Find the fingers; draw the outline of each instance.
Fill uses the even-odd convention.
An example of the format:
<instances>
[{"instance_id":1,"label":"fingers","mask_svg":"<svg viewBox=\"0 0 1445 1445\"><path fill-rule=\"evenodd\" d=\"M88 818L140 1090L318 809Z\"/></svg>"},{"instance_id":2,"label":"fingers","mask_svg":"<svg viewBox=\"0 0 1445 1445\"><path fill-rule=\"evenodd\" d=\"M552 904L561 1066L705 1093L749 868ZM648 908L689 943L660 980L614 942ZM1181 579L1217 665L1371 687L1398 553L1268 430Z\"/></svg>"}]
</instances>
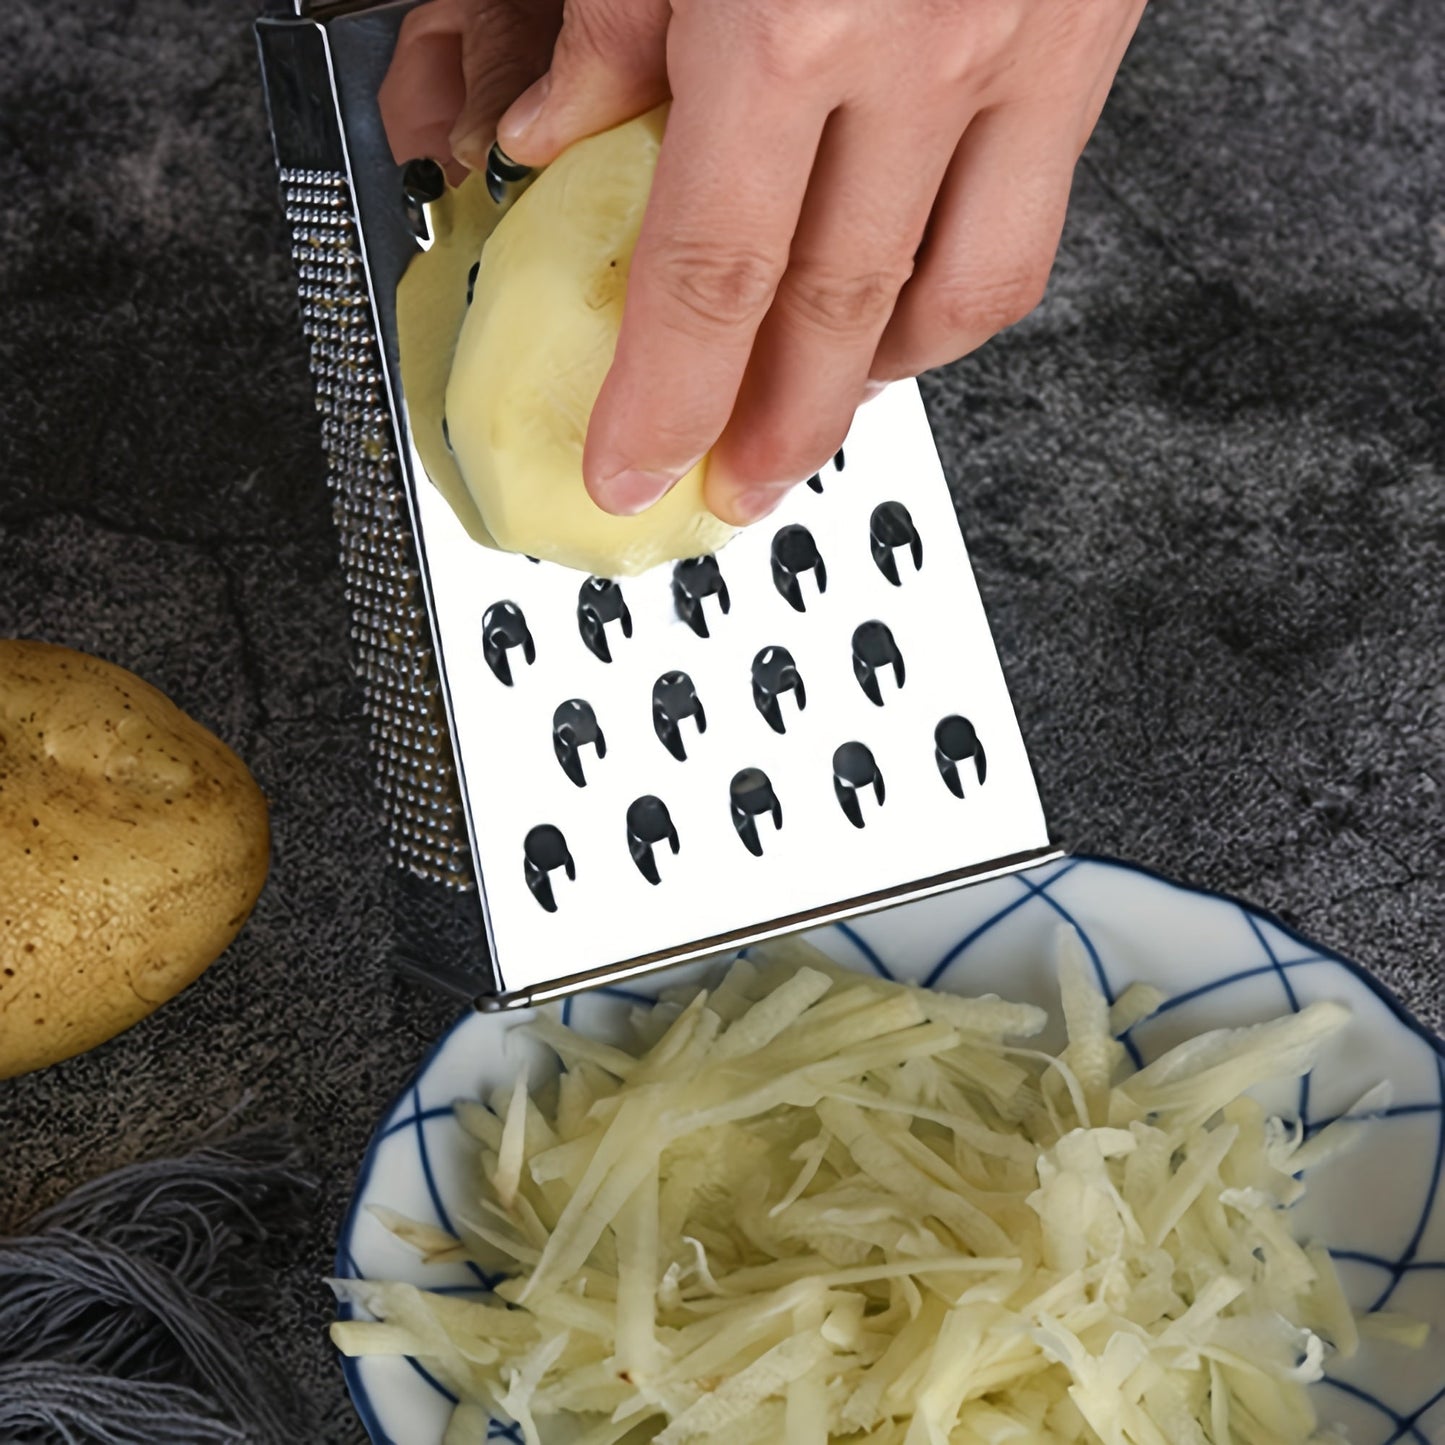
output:
<instances>
[{"instance_id":1,"label":"fingers","mask_svg":"<svg viewBox=\"0 0 1445 1445\"><path fill-rule=\"evenodd\" d=\"M744 525L773 509L792 485L818 469L841 445L867 381L880 338L909 275L962 121L949 128L934 124L899 133L899 114L844 107L829 118L784 277L758 336L732 416L711 458L707 480L708 507L725 520Z\"/></svg>"},{"instance_id":2,"label":"fingers","mask_svg":"<svg viewBox=\"0 0 1445 1445\"><path fill-rule=\"evenodd\" d=\"M676 94L642 231L631 265L625 311L615 359L592 414L583 471L593 498L606 510L631 514L653 503L713 445L727 421L757 332L783 275L808 179L827 116L826 104L772 85L763 71L745 62L719 67L705 12L689 11L675 22L670 48Z\"/></svg>"},{"instance_id":3,"label":"fingers","mask_svg":"<svg viewBox=\"0 0 1445 1445\"><path fill-rule=\"evenodd\" d=\"M1049 104L996 106L979 114L965 132L938 198L914 275L903 291L878 348L871 374L880 381L908 376L961 357L1030 312L1042 298L1062 230L1077 152L1073 123L1061 125Z\"/></svg>"},{"instance_id":4,"label":"fingers","mask_svg":"<svg viewBox=\"0 0 1445 1445\"><path fill-rule=\"evenodd\" d=\"M488 4L472 3L461 35L461 65L465 83L465 100L449 133L449 148L457 160L474 170L484 170L502 113L546 71L561 23L560 0L495 0Z\"/></svg>"},{"instance_id":5,"label":"fingers","mask_svg":"<svg viewBox=\"0 0 1445 1445\"><path fill-rule=\"evenodd\" d=\"M547 164L572 142L624 122L653 108L668 97L667 36L672 13L670 0L567 0L549 69L512 103L497 127L497 138L508 156L531 167Z\"/></svg>"},{"instance_id":6,"label":"fingers","mask_svg":"<svg viewBox=\"0 0 1445 1445\"><path fill-rule=\"evenodd\" d=\"M400 27L392 61L377 95L380 113L393 156L399 165L423 156L447 164L453 161L449 133L465 101L465 84L461 64L461 36L466 10L463 0L434 0L409 12ZM460 176L448 171L454 182Z\"/></svg>"},{"instance_id":7,"label":"fingers","mask_svg":"<svg viewBox=\"0 0 1445 1445\"><path fill-rule=\"evenodd\" d=\"M561 0L432 0L408 12L401 25L393 57L378 94L379 112L397 163L425 156L441 162L455 185L472 169L482 169L494 137L497 117L546 69L561 18Z\"/></svg>"}]
</instances>

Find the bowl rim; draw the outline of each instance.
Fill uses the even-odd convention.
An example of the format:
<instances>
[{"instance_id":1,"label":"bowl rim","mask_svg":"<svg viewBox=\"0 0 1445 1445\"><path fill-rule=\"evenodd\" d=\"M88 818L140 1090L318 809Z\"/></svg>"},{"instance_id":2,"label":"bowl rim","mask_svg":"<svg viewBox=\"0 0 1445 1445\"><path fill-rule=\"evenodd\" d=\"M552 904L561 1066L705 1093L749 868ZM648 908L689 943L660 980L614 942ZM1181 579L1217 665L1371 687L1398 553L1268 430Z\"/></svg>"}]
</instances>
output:
<instances>
[{"instance_id":1,"label":"bowl rim","mask_svg":"<svg viewBox=\"0 0 1445 1445\"><path fill-rule=\"evenodd\" d=\"M1380 1000L1398 1022L1420 1038L1445 1062L1445 1039L1413 1014L1393 990L1369 970L1329 946L1318 943L1272 911L1230 893L1184 882L1149 866L1105 855L1074 852L1043 865L1052 869L1044 883L1051 883L1079 864L1096 865L1144 877L1185 893L1233 905L1252 918L1267 923L1320 958L1343 967ZM407 1081L375 1126L352 1184L352 1192L340 1230L333 1266L336 1277L354 1277L354 1263L349 1249L362 1199L371 1179L378 1150L392 1118L455 1034L476 1016L473 1010L464 1011L425 1052ZM373 1445L399 1445L381 1426L356 1360L333 1348L340 1361L350 1399ZM413 1360L413 1368L447 1399L455 1397ZM354 1311L349 1302L337 1305L337 1319L352 1319Z\"/></svg>"}]
</instances>

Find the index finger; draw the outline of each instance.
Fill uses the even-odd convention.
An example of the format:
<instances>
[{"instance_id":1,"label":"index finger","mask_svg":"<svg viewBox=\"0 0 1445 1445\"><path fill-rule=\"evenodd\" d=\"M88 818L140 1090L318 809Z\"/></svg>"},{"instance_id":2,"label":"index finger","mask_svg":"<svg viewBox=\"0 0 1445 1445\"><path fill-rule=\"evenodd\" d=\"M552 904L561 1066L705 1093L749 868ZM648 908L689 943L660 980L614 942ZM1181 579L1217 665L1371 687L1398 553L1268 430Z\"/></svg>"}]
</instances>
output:
<instances>
[{"instance_id":1,"label":"index finger","mask_svg":"<svg viewBox=\"0 0 1445 1445\"><path fill-rule=\"evenodd\" d=\"M430 0L407 13L401 25L390 65L378 91L378 107L393 157L399 165L418 158L431 158L447 164L453 160L449 135L465 100L465 83L462 65L462 34L465 18L462 0Z\"/></svg>"},{"instance_id":2,"label":"index finger","mask_svg":"<svg viewBox=\"0 0 1445 1445\"><path fill-rule=\"evenodd\" d=\"M674 19L669 36L669 70L674 96L653 187L632 263L621 331L613 364L593 411L584 458L584 471L592 497L606 510L632 514L652 504L714 444L729 418L757 332L782 277L829 106L824 99L778 85L744 53L719 64L719 38L707 34L709 7L687 8Z\"/></svg>"}]
</instances>

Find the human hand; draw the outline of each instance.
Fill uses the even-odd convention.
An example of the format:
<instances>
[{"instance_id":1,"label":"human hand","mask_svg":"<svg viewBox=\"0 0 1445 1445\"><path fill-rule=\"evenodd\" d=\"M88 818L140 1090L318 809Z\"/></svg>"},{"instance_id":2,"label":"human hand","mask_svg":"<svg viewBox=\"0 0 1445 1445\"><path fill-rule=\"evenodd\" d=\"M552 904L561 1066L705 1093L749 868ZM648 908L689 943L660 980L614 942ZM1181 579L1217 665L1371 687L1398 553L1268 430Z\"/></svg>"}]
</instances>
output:
<instances>
[{"instance_id":1,"label":"human hand","mask_svg":"<svg viewBox=\"0 0 1445 1445\"><path fill-rule=\"evenodd\" d=\"M391 64L378 94L380 111L394 157L399 164L425 157L441 162L452 185L460 184L471 170L484 170L499 116L534 82L547 71L562 22L562 0L429 0L408 12L401 25Z\"/></svg>"},{"instance_id":2,"label":"human hand","mask_svg":"<svg viewBox=\"0 0 1445 1445\"><path fill-rule=\"evenodd\" d=\"M742 524L762 516L837 450L858 404L881 384L960 357L1029 312L1042 296L1061 232L1073 171L1143 9L1143 0L565 0L559 29L555 0L434 0L412 16L382 98L397 153L439 153L398 144L397 102L437 60L418 61L425 37L460 36L462 66L453 61L448 103L464 95L443 156L482 165L499 97L530 72L537 77L498 121L499 144L517 162L543 166L573 141L618 123L673 95L668 128L632 270L617 356L593 411L583 464L589 491L606 510L631 514L653 503L710 448L707 503L723 519ZM441 136L442 85L425 134Z\"/></svg>"}]
</instances>

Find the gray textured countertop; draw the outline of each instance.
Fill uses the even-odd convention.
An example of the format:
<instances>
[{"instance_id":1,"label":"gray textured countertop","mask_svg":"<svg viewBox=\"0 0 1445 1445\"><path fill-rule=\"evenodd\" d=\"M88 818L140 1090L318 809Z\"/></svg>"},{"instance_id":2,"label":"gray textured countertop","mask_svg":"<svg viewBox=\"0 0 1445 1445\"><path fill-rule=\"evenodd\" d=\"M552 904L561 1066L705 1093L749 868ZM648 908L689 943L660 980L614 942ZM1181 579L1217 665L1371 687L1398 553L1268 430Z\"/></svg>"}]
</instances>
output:
<instances>
[{"instance_id":1,"label":"gray textured countertop","mask_svg":"<svg viewBox=\"0 0 1445 1445\"><path fill-rule=\"evenodd\" d=\"M1445 514L1441 280L1445 229L1438 146L1445 16L1437 0L1339 3L1157 0L1081 168L1057 276L1039 313L976 356L926 381L926 394L1054 827L1063 840L1248 897L1372 968L1439 1027L1445 1015ZM237 748L272 800L276 850L270 885L237 945L188 993L115 1043L48 1072L1 1085L0 1231L100 1168L182 1143L247 1096L249 1117L295 1121L325 1183L309 1234L296 1242L268 1330L318 1401L318 1442L361 1439L324 1341L326 1271L345 1194L372 1124L452 1012L389 973L388 868L369 766L305 357L243 0L154 0L96 8L79 0L11 0L0 17L0 296L0 458L0 633L45 637L104 655L142 673Z\"/></svg>"}]
</instances>

